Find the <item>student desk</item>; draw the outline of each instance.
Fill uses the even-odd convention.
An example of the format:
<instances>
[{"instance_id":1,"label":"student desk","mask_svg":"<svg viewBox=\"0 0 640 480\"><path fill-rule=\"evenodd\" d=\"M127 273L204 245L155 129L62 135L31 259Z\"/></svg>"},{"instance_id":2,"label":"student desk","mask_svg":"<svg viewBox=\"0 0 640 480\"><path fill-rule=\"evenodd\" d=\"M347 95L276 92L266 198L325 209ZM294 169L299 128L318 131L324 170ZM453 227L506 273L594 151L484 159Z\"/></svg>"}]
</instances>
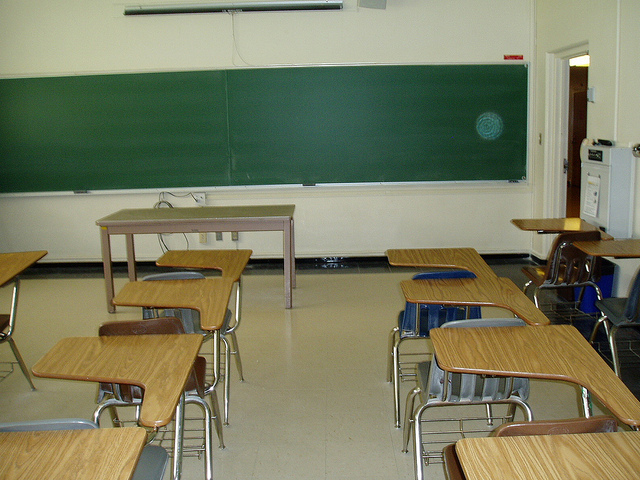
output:
<instances>
[{"instance_id":1,"label":"student desk","mask_svg":"<svg viewBox=\"0 0 640 480\"><path fill-rule=\"evenodd\" d=\"M573 244L579 249L592 256L608 256L616 258L640 258L640 239L627 239L623 240L589 241L578 241Z\"/></svg>"},{"instance_id":2,"label":"student desk","mask_svg":"<svg viewBox=\"0 0 640 480\"><path fill-rule=\"evenodd\" d=\"M624 384L575 327L568 325L549 325L534 327L453 328L440 328L431 330L430 334L438 364L442 369L450 372L537 378L570 382L579 385L594 395L622 422L637 429L640 425L640 403ZM583 406L588 407L587 398L583 393Z\"/></svg>"},{"instance_id":3,"label":"student desk","mask_svg":"<svg viewBox=\"0 0 640 480\"><path fill-rule=\"evenodd\" d=\"M226 231L283 231L285 308L292 308L292 290L295 286L295 251L293 214L295 205L266 205L264 206L230 206L171 208L125 209L100 219L95 223L100 227L102 256L103 261L108 311L114 313L115 307L112 303L114 292L110 236L118 234L126 235L126 242L129 281L136 281L134 238L133 234L151 234Z\"/></svg>"},{"instance_id":4,"label":"student desk","mask_svg":"<svg viewBox=\"0 0 640 480\"><path fill-rule=\"evenodd\" d=\"M162 267L211 269L220 270L222 277L227 277L235 281L239 281L244 270L252 254L252 250L246 249L217 249L213 250L169 250L156 261L156 265Z\"/></svg>"},{"instance_id":5,"label":"student desk","mask_svg":"<svg viewBox=\"0 0 640 480\"><path fill-rule=\"evenodd\" d=\"M222 276L231 280L237 283L235 306L235 318L236 324L240 320L242 288L241 283L242 274L249 261L252 251L248 249L229 250L221 249L217 250L172 250L167 252L156 261L156 265L161 267L213 269L221 271Z\"/></svg>"},{"instance_id":6,"label":"student desk","mask_svg":"<svg viewBox=\"0 0 640 480\"><path fill-rule=\"evenodd\" d=\"M640 432L622 432L500 437L472 438L461 439L456 444L456 452L463 468L465 476L468 480L501 480L506 478L516 480L572 479L581 480L601 479L616 480L626 480L637 477L640 470Z\"/></svg>"},{"instance_id":7,"label":"student desk","mask_svg":"<svg viewBox=\"0 0 640 480\"><path fill-rule=\"evenodd\" d=\"M591 231L600 230L597 226L591 224L577 217L571 217L567 218L548 218L526 219L512 219L511 222L520 229L526 231L535 231L539 233L561 233L568 232Z\"/></svg>"},{"instance_id":8,"label":"student desk","mask_svg":"<svg viewBox=\"0 0 640 480\"><path fill-rule=\"evenodd\" d=\"M389 249L386 253L390 264L394 266L420 267L431 268L455 268L468 270L474 273L478 276L495 276L494 272L491 268L478 253L474 248L419 248L417 249Z\"/></svg>"},{"instance_id":9,"label":"student desk","mask_svg":"<svg viewBox=\"0 0 640 480\"><path fill-rule=\"evenodd\" d=\"M21 480L27 478L39 478L89 480L126 480L131 478L147 438L146 430L136 427L122 428L46 431L0 432L0 478L7 480Z\"/></svg>"},{"instance_id":10,"label":"student desk","mask_svg":"<svg viewBox=\"0 0 640 480\"><path fill-rule=\"evenodd\" d=\"M483 276L476 278L417 280L406 280L401 282L401 288L407 302L422 304L475 306L493 306L507 309L526 322L532 325L546 325L550 323L548 319L510 279L493 276Z\"/></svg>"},{"instance_id":11,"label":"student desk","mask_svg":"<svg viewBox=\"0 0 640 480\"><path fill-rule=\"evenodd\" d=\"M47 251L27 251L29 252L0 253L0 286L2 286L13 279L48 253Z\"/></svg>"},{"instance_id":12,"label":"student desk","mask_svg":"<svg viewBox=\"0 0 640 480\"><path fill-rule=\"evenodd\" d=\"M139 386L145 390L139 421L141 425L154 429L168 424L172 420L175 408L176 431L182 431L181 425L184 421L184 389L202 342L202 336L197 334L183 334L179 335L137 335L98 337L75 337L62 339L33 366L34 376L52 378L97 382L130 384ZM174 479L179 479L181 470L182 454L182 435L176 435L174 446Z\"/></svg>"},{"instance_id":13,"label":"student desk","mask_svg":"<svg viewBox=\"0 0 640 480\"><path fill-rule=\"evenodd\" d=\"M0 253L0 287L1 287L13 280L13 288L12 301L9 314L0 314L0 332L9 329L0 339L4 341L9 341L12 350L24 375L29 383L32 390L36 389L30 377L29 371L26 366L12 338L13 331L15 326L20 282L18 277L22 272L45 256L49 252L45 251L26 251L28 252Z\"/></svg>"},{"instance_id":14,"label":"student desk","mask_svg":"<svg viewBox=\"0 0 640 480\"><path fill-rule=\"evenodd\" d=\"M115 305L155 308L184 308L195 309L200 313L201 327L204 330L212 331L214 335L214 379L212 389L217 383L220 376L220 329L224 322L233 285L233 281L225 277L216 277L203 279L148 281L137 281L127 283L119 293L114 297L113 301Z\"/></svg>"}]
</instances>

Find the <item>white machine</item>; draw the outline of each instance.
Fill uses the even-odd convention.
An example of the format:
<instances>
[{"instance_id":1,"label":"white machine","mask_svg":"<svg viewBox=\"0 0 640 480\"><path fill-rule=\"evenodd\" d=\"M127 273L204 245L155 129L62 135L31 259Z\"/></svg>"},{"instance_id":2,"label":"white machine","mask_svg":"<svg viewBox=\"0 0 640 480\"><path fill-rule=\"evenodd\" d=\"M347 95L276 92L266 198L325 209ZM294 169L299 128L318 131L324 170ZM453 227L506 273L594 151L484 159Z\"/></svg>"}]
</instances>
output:
<instances>
[{"instance_id":1,"label":"white machine","mask_svg":"<svg viewBox=\"0 0 640 480\"><path fill-rule=\"evenodd\" d=\"M581 144L581 181L580 210L582 219L600 227L615 238L631 238L633 229L633 213L635 182L635 161L632 148L627 148L604 145L592 140L586 139Z\"/></svg>"}]
</instances>

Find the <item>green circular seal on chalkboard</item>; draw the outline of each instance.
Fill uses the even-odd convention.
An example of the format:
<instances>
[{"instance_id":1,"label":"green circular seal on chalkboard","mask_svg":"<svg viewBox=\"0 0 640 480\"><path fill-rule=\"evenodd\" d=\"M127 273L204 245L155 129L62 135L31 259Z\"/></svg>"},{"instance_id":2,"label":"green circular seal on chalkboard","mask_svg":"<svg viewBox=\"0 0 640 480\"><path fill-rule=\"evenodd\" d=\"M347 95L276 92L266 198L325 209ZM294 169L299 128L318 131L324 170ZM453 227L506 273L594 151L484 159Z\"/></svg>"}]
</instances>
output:
<instances>
[{"instance_id":1,"label":"green circular seal on chalkboard","mask_svg":"<svg viewBox=\"0 0 640 480\"><path fill-rule=\"evenodd\" d=\"M496 140L502 135L504 128L504 122L499 114L492 112L485 112L478 116L476 123L476 130L481 137L487 140Z\"/></svg>"}]
</instances>

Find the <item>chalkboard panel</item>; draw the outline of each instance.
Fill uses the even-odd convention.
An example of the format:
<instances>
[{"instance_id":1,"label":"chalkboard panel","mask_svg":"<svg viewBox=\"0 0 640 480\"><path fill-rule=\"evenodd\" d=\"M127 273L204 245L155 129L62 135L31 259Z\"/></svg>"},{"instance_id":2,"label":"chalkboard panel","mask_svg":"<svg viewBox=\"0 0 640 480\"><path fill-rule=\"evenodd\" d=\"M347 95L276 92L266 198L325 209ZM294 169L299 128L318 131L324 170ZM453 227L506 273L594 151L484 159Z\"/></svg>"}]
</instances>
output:
<instances>
[{"instance_id":1,"label":"chalkboard panel","mask_svg":"<svg viewBox=\"0 0 640 480\"><path fill-rule=\"evenodd\" d=\"M0 192L58 191L165 187L198 186L229 183L224 72L181 72L175 73L130 74L14 79L0 80L0 161L2 168L0 179Z\"/></svg>"},{"instance_id":2,"label":"chalkboard panel","mask_svg":"<svg viewBox=\"0 0 640 480\"><path fill-rule=\"evenodd\" d=\"M522 65L440 65L436 66L370 66L301 68L228 71L230 125L231 178L234 185L258 184L502 180L522 179L526 174L527 116L527 68Z\"/></svg>"},{"instance_id":3,"label":"chalkboard panel","mask_svg":"<svg viewBox=\"0 0 640 480\"><path fill-rule=\"evenodd\" d=\"M19 192L252 185L382 182L498 180L523 179L526 173L528 71L525 65L410 65L394 66L306 67L10 79L0 79L0 192Z\"/></svg>"}]
</instances>

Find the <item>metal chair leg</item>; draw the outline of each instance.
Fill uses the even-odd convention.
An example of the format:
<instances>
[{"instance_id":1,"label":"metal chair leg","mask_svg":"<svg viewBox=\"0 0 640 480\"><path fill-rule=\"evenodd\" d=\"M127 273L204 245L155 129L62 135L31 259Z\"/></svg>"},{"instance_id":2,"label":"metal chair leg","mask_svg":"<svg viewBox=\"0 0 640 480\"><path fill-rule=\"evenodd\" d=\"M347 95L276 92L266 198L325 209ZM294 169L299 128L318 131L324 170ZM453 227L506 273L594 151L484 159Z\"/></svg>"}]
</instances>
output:
<instances>
[{"instance_id":1,"label":"metal chair leg","mask_svg":"<svg viewBox=\"0 0 640 480\"><path fill-rule=\"evenodd\" d=\"M185 404L197 404L202 408L205 420L204 424L205 428L204 436L205 446L205 476L206 480L213 480L213 463L212 440L212 417L213 419L212 411L206 401L198 396L187 396L185 399Z\"/></svg>"},{"instance_id":2,"label":"metal chair leg","mask_svg":"<svg viewBox=\"0 0 640 480\"><path fill-rule=\"evenodd\" d=\"M388 348L387 377L387 382L393 382L393 369L394 365L393 348L395 341L396 343L396 338L399 334L399 327L394 327L391 331L389 335Z\"/></svg>"},{"instance_id":3,"label":"metal chair leg","mask_svg":"<svg viewBox=\"0 0 640 480\"><path fill-rule=\"evenodd\" d=\"M9 337L8 340L9 344L18 363L22 372L27 380L30 386L32 391L36 391L36 388L32 381L29 371L12 337Z\"/></svg>"},{"instance_id":4,"label":"metal chair leg","mask_svg":"<svg viewBox=\"0 0 640 480\"><path fill-rule=\"evenodd\" d=\"M219 441L219 448L224 449L225 447L223 439L223 428L221 418L219 405L216 392L217 391L213 390L206 393L210 396L211 407L212 417L216 431Z\"/></svg>"},{"instance_id":5,"label":"metal chair leg","mask_svg":"<svg viewBox=\"0 0 640 480\"><path fill-rule=\"evenodd\" d=\"M230 344L231 348L230 354L234 356L235 360L236 367L238 372L240 381L244 381L242 364L237 337L235 331L231 331L226 336L231 340Z\"/></svg>"},{"instance_id":6,"label":"metal chair leg","mask_svg":"<svg viewBox=\"0 0 640 480\"><path fill-rule=\"evenodd\" d=\"M394 419L396 428L400 428L400 356L399 348L400 344L400 336L398 331L394 338L394 342L392 346L392 353L393 369L392 373L394 394Z\"/></svg>"},{"instance_id":7,"label":"metal chair leg","mask_svg":"<svg viewBox=\"0 0 640 480\"><path fill-rule=\"evenodd\" d=\"M616 334L619 327L612 325L607 333L612 356L612 361L615 373L619 378L621 374L621 370L618 351L616 341ZM605 330L608 325L609 324L605 323Z\"/></svg>"},{"instance_id":8,"label":"metal chair leg","mask_svg":"<svg viewBox=\"0 0 640 480\"><path fill-rule=\"evenodd\" d=\"M421 393L421 389L418 387L414 387L407 397L405 412L405 419L403 431L403 446L402 453L408 453L408 447L411 436L413 423L413 411L415 407L415 400L420 393Z\"/></svg>"},{"instance_id":9,"label":"metal chair leg","mask_svg":"<svg viewBox=\"0 0 640 480\"><path fill-rule=\"evenodd\" d=\"M224 425L228 425L229 408L230 392L230 380L231 350L228 337L227 339L224 335L220 337L224 345L225 355L224 370L223 393L223 413L224 417L223 421Z\"/></svg>"}]
</instances>

